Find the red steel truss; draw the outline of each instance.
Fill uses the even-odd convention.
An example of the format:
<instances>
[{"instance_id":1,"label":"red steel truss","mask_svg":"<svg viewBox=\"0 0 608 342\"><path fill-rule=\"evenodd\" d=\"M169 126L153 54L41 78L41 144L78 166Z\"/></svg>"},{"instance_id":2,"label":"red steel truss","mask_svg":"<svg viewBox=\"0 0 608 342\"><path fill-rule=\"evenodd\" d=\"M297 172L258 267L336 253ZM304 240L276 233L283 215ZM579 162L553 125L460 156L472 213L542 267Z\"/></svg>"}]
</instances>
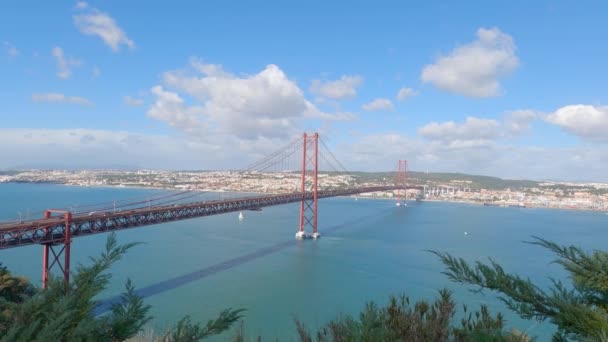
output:
<instances>
[{"instance_id":1,"label":"red steel truss","mask_svg":"<svg viewBox=\"0 0 608 342\"><path fill-rule=\"evenodd\" d=\"M138 227L239 211L256 209L271 206L297 202L304 200L313 200L314 196L313 192L269 195L217 201L195 202L185 204L158 206L112 212L88 214L73 214L67 221L65 217L52 217L19 223L0 224L0 249L12 248L35 244L63 244L71 239L83 236ZM341 196L348 196L363 193L402 189L401 186L390 185L384 186L361 187L331 190L320 190L317 194L318 199ZM65 228L69 225L69 229Z\"/></svg>"},{"instance_id":2,"label":"red steel truss","mask_svg":"<svg viewBox=\"0 0 608 342\"><path fill-rule=\"evenodd\" d=\"M45 234L51 234L52 235L56 233L63 235L63 241L43 242L43 259L42 282L42 288L46 289L50 271L56 264L63 275L65 283L69 283L70 267L71 221L72 215L69 211L61 210L55 210L51 209L44 212L44 216L45 220L50 219L53 213L57 213L63 215L64 225L52 225L44 228ZM51 253L52 255L52 261L49 265L49 259ZM63 264L61 261L61 257L63 253L64 258Z\"/></svg>"},{"instance_id":3,"label":"red steel truss","mask_svg":"<svg viewBox=\"0 0 608 342\"><path fill-rule=\"evenodd\" d=\"M302 195L308 191L312 193L312 198L307 198L303 195L300 204L299 230L295 237L299 238L303 238L307 237L306 228L308 227L312 228L312 233L311 237L315 238L319 237L318 230L318 141L319 136L317 132L310 136L304 133L303 138L303 150L301 181L301 187Z\"/></svg>"},{"instance_id":4,"label":"red steel truss","mask_svg":"<svg viewBox=\"0 0 608 342\"><path fill-rule=\"evenodd\" d=\"M89 213L74 213L63 210L45 210L43 219L14 223L0 223L0 250L36 244L43 245L42 287L46 289L50 271L54 268L58 268L67 284L70 276L70 252L71 240L77 237L188 219L261 208L270 206L300 202L299 228L296 238L318 238L318 200L324 198L382 191L396 190L397 205L405 205L407 184L407 161L400 159L394 185L371 186L324 190L318 190L319 150L319 133L308 135L304 133L302 143L302 158L301 191L293 193L277 194L212 201L203 201L170 205L166 204L139 208L107 211L93 211ZM254 164L251 168L264 170L294 154L300 143L299 139ZM415 185L413 188L423 189Z\"/></svg>"}]
</instances>

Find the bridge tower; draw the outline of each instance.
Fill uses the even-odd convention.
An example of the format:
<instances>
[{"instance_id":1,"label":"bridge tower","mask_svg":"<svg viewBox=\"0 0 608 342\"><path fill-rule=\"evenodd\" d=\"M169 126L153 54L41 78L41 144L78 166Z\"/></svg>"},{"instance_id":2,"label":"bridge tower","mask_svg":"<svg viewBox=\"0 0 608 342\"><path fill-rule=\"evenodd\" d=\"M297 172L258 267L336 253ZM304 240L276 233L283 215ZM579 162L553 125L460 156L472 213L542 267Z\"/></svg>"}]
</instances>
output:
<instances>
[{"instance_id":1,"label":"bridge tower","mask_svg":"<svg viewBox=\"0 0 608 342\"><path fill-rule=\"evenodd\" d=\"M66 288L69 282L70 272L70 258L71 254L70 250L71 238L71 227L72 213L64 210L55 210L51 209L44 212L44 219L50 219L52 214L55 213L63 215L65 220L64 231L62 232L58 231L54 232L47 227L43 230L46 236L52 236L56 234L63 236L63 241L58 242L43 243L43 256L42 279L42 288L46 289L48 284L49 274L54 265L58 267L63 275ZM62 254L64 259L62 264L61 258Z\"/></svg>"},{"instance_id":2,"label":"bridge tower","mask_svg":"<svg viewBox=\"0 0 608 342\"><path fill-rule=\"evenodd\" d=\"M396 176L396 183L400 188L396 193L396 205L405 207L407 198L407 160L399 160L398 165Z\"/></svg>"},{"instance_id":3,"label":"bridge tower","mask_svg":"<svg viewBox=\"0 0 608 342\"><path fill-rule=\"evenodd\" d=\"M296 239L303 239L310 238L317 239L321 236L318 232L318 141L319 137L318 133L311 134L303 133L303 149L302 162L301 185L302 198L300 202L299 231L295 234ZM312 234L308 233L306 228L312 228Z\"/></svg>"}]
</instances>

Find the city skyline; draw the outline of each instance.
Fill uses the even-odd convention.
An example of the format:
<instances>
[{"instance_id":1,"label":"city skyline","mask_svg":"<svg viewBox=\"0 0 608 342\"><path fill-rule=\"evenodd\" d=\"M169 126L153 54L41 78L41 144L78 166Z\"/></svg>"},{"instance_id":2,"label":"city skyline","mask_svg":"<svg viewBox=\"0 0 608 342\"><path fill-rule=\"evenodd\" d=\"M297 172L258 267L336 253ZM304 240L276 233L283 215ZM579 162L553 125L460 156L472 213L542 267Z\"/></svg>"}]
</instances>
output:
<instances>
[{"instance_id":1,"label":"city skyline","mask_svg":"<svg viewBox=\"0 0 608 342\"><path fill-rule=\"evenodd\" d=\"M65 2L41 3L23 1L0 12L3 50L0 59L0 72L7 76L0 95L4 104L0 129L0 168L25 167L103 167L122 166L164 169L205 169L240 168L305 131L319 131L350 170L370 171L391 170L395 160L407 158L412 170L493 175L504 178L608 181L604 171L608 165L608 107L604 106L606 93L604 60L608 57L608 48L600 43L608 31L601 19L608 5L598 2L582 5L553 2L496 3L493 8L481 8L473 4L401 4L396 2L337 4L313 3L285 5L278 2L226 4L220 2L144 3Z\"/></svg>"}]
</instances>

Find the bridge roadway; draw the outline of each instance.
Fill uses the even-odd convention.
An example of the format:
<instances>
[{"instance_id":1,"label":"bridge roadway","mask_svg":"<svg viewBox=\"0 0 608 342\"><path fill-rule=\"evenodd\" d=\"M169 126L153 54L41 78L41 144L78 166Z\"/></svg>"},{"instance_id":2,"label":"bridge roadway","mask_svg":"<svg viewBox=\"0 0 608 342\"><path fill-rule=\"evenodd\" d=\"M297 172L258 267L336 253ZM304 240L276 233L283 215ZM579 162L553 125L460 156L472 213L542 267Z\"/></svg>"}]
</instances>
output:
<instances>
[{"instance_id":1,"label":"bridge roadway","mask_svg":"<svg viewBox=\"0 0 608 342\"><path fill-rule=\"evenodd\" d=\"M74 214L69 221L64 216L57 216L46 219L41 219L17 223L0 224L0 249L6 249L35 244L45 244L64 243L66 236L66 226L69 226L70 238L157 224L226 213L253 209L296 202L306 199L312 199L313 192L267 195L215 201L204 201L173 205L165 205L123 210L114 212L107 212ZM364 193L402 189L402 187L392 185L390 186L377 186L318 191L318 199L340 196L346 196Z\"/></svg>"}]
</instances>

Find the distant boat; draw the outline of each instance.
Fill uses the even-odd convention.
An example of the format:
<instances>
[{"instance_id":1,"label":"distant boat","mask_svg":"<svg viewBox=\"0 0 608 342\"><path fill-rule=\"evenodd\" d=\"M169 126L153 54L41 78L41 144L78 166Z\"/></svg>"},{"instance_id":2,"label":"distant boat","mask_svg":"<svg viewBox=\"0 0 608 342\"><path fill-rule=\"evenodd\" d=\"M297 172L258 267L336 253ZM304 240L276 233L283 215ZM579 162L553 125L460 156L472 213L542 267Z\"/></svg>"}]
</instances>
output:
<instances>
[{"instance_id":1,"label":"distant boat","mask_svg":"<svg viewBox=\"0 0 608 342\"><path fill-rule=\"evenodd\" d=\"M244 220L244 216L242 212L240 212L238 217L239 221L240 221Z\"/></svg>"}]
</instances>

